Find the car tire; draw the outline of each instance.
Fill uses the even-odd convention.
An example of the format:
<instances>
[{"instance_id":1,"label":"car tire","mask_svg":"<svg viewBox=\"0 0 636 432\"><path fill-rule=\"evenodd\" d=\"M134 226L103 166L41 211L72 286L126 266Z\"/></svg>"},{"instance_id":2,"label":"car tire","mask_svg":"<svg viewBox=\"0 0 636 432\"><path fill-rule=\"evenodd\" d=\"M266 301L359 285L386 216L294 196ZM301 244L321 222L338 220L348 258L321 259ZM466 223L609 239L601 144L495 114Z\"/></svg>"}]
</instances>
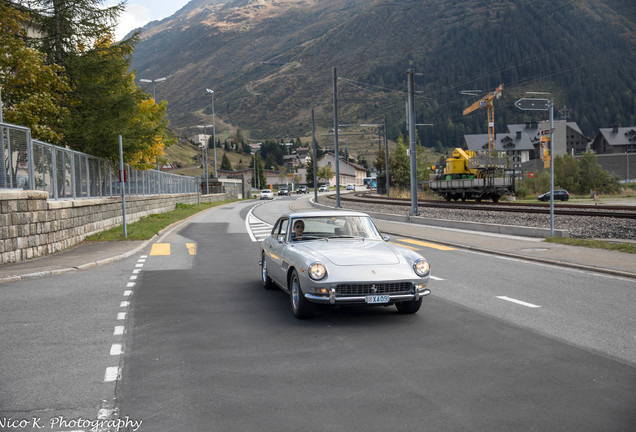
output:
<instances>
[{"instance_id":1,"label":"car tire","mask_svg":"<svg viewBox=\"0 0 636 432\"><path fill-rule=\"evenodd\" d=\"M268 276L267 267L267 262L265 256L265 254L263 254L261 262L261 273L262 281L264 288L270 290L275 288L275 285L272 279Z\"/></svg>"},{"instance_id":2,"label":"car tire","mask_svg":"<svg viewBox=\"0 0 636 432\"><path fill-rule=\"evenodd\" d=\"M298 275L296 271L294 270L289 280L289 284L290 302L293 315L298 319L303 319L312 317L315 313L315 304L310 302L304 298Z\"/></svg>"},{"instance_id":3,"label":"car tire","mask_svg":"<svg viewBox=\"0 0 636 432\"><path fill-rule=\"evenodd\" d=\"M419 300L415 300L403 302L399 302L395 303L398 313L403 314L414 314L419 311L422 303L421 297Z\"/></svg>"}]
</instances>

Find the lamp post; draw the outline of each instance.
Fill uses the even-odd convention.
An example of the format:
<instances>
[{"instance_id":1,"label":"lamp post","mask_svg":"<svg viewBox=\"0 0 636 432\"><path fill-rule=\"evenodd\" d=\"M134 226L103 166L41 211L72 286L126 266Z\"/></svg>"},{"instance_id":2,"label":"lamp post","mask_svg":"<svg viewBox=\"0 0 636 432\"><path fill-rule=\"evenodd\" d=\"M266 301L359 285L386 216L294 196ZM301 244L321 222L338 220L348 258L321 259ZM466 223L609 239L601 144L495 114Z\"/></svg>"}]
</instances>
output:
<instances>
[{"instance_id":1,"label":"lamp post","mask_svg":"<svg viewBox=\"0 0 636 432\"><path fill-rule=\"evenodd\" d=\"M153 101L154 99L156 104L155 83L166 81L166 79L165 77L161 77L153 80L145 79L141 79L138 81L145 83L152 83L152 89Z\"/></svg>"},{"instance_id":2,"label":"lamp post","mask_svg":"<svg viewBox=\"0 0 636 432\"><path fill-rule=\"evenodd\" d=\"M212 134L214 150L214 177L218 179L217 172L217 164L216 151L215 128L215 119L214 96L214 91L208 88L206 88L206 92L210 94L212 99L212 121L213 119L212 126Z\"/></svg>"},{"instance_id":3,"label":"lamp post","mask_svg":"<svg viewBox=\"0 0 636 432\"><path fill-rule=\"evenodd\" d=\"M209 194L208 168L208 161L207 152L209 145L207 141L207 127L209 127L212 125L198 125L197 127L204 130L204 138L205 158L204 156L205 162L205 168L206 190L206 194Z\"/></svg>"}]
</instances>

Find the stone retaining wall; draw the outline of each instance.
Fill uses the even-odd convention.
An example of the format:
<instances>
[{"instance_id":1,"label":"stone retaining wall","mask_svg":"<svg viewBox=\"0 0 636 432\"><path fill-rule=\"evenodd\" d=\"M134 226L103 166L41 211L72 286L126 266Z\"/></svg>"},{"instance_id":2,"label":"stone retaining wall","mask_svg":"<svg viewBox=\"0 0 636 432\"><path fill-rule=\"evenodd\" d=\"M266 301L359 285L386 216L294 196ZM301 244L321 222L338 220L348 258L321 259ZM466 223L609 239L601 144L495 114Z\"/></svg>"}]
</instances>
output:
<instances>
[{"instance_id":1,"label":"stone retaining wall","mask_svg":"<svg viewBox=\"0 0 636 432\"><path fill-rule=\"evenodd\" d=\"M76 245L87 236L121 225L123 220L121 198L117 197L70 200L48 200L48 193L39 191L7 190L0 190L0 265L48 255ZM161 213L175 209L176 203L197 204L198 200L208 202L239 198L235 193L220 193L211 195L184 194L145 196L126 196L126 222L131 223L147 215Z\"/></svg>"}]
</instances>

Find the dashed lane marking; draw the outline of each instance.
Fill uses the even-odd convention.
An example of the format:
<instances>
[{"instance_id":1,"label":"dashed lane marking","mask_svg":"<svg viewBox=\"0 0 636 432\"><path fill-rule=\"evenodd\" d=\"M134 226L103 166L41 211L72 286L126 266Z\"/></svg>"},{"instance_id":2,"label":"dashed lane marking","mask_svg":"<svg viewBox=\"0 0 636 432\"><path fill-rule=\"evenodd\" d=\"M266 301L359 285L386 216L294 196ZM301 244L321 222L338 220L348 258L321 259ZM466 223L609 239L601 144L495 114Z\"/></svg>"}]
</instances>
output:
<instances>
[{"instance_id":1,"label":"dashed lane marking","mask_svg":"<svg viewBox=\"0 0 636 432\"><path fill-rule=\"evenodd\" d=\"M516 299L505 296L496 296L496 298L507 301L511 302L528 307L533 308L540 308L541 306L526 302Z\"/></svg>"}]
</instances>

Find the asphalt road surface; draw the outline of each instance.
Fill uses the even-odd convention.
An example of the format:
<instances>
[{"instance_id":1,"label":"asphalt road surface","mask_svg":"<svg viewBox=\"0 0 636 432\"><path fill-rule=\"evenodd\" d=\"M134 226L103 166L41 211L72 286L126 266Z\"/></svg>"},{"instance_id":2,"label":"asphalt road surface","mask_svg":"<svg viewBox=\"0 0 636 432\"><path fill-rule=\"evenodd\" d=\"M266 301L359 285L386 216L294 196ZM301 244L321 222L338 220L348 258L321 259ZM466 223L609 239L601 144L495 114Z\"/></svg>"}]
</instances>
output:
<instances>
[{"instance_id":1,"label":"asphalt road surface","mask_svg":"<svg viewBox=\"0 0 636 432\"><path fill-rule=\"evenodd\" d=\"M5 430L91 430L70 420L95 417L109 395L117 395L118 412L102 411L129 423L119 430L161 431L414 431L636 431L636 373L633 281L472 253L396 237L390 241L416 248L432 262L434 278L429 285L432 293L415 316L398 315L394 307L320 309L314 319L299 321L291 315L288 296L280 290L266 291L260 283L257 239L296 196L265 203L241 202L204 212L132 258L73 274L1 285L0 320L4 349L0 353L0 420L5 419ZM42 427L6 427L7 420L41 420ZM69 427L50 428L47 420L65 418Z\"/></svg>"}]
</instances>

